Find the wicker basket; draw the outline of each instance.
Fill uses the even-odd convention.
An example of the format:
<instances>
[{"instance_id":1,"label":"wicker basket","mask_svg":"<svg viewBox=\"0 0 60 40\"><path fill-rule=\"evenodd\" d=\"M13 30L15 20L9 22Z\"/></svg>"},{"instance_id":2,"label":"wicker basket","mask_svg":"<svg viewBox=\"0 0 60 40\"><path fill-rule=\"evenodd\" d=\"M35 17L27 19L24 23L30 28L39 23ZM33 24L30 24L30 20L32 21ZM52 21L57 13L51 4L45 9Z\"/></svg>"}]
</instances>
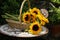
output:
<instances>
[{"instance_id":1,"label":"wicker basket","mask_svg":"<svg viewBox=\"0 0 60 40\"><path fill-rule=\"evenodd\" d=\"M9 20L11 19L6 19L6 20L11 28L16 28L23 29L21 30L28 28L26 27L30 26L25 23L21 22L21 18L22 10L23 7L25 2L27 1L28 3L29 8L30 8L30 4L29 0L24 0L21 5L20 12L19 16L20 14L19 18L20 16L20 20L19 21Z\"/></svg>"}]
</instances>

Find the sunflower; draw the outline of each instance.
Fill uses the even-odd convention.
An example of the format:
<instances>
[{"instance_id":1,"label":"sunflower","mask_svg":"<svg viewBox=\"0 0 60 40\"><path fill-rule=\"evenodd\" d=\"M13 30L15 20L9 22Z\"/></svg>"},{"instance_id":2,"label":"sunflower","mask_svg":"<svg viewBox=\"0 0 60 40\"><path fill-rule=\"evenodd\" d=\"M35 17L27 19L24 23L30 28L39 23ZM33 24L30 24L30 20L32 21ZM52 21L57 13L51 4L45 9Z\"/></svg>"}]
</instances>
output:
<instances>
[{"instance_id":1,"label":"sunflower","mask_svg":"<svg viewBox=\"0 0 60 40\"><path fill-rule=\"evenodd\" d=\"M36 16L40 19L40 20L45 22L48 23L49 23L48 19L46 18L41 14Z\"/></svg>"},{"instance_id":2,"label":"sunflower","mask_svg":"<svg viewBox=\"0 0 60 40\"><path fill-rule=\"evenodd\" d=\"M30 22L32 23L36 21L36 15L34 14L30 14Z\"/></svg>"},{"instance_id":3,"label":"sunflower","mask_svg":"<svg viewBox=\"0 0 60 40\"><path fill-rule=\"evenodd\" d=\"M42 27L41 26L38 22L35 22L31 24L29 28L30 28L29 33L34 34L32 35L37 35L42 31Z\"/></svg>"},{"instance_id":4,"label":"sunflower","mask_svg":"<svg viewBox=\"0 0 60 40\"><path fill-rule=\"evenodd\" d=\"M43 16L43 14L39 14L42 16L44 22L45 21L47 23L49 23L48 19Z\"/></svg>"},{"instance_id":5,"label":"sunflower","mask_svg":"<svg viewBox=\"0 0 60 40\"><path fill-rule=\"evenodd\" d=\"M33 13L37 15L41 13L39 9L35 8L31 9L29 9L30 13Z\"/></svg>"},{"instance_id":6,"label":"sunflower","mask_svg":"<svg viewBox=\"0 0 60 40\"><path fill-rule=\"evenodd\" d=\"M30 14L31 13L27 12L23 14L23 22L25 22L29 23L30 21Z\"/></svg>"}]
</instances>

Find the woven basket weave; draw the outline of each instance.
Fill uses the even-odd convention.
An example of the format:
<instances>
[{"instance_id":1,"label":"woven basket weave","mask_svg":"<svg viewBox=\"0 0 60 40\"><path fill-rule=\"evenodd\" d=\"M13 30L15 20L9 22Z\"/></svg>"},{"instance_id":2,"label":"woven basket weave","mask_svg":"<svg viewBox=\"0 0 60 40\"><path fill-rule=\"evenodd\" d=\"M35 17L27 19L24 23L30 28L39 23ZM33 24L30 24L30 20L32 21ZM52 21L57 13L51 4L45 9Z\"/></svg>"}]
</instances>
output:
<instances>
[{"instance_id":1,"label":"woven basket weave","mask_svg":"<svg viewBox=\"0 0 60 40\"><path fill-rule=\"evenodd\" d=\"M10 27L14 28L25 29L29 26L30 25L28 25L25 23L21 22L21 16L23 7L25 2L27 1L28 3L29 8L30 8L30 4L29 0L24 0L21 5L19 17L20 17L20 20L19 21L9 20L11 19L6 19L6 20L8 23Z\"/></svg>"}]
</instances>

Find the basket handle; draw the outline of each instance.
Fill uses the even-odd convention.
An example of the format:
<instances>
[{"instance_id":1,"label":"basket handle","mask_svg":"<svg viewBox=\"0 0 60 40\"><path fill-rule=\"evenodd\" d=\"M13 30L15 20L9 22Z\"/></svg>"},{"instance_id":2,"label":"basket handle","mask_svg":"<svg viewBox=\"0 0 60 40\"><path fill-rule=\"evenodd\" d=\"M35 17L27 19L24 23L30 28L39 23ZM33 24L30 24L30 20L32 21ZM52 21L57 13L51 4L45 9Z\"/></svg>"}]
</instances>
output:
<instances>
[{"instance_id":1,"label":"basket handle","mask_svg":"<svg viewBox=\"0 0 60 40\"><path fill-rule=\"evenodd\" d=\"M30 4L29 0L24 0L23 1L20 8L19 20L21 24L21 19L22 11L24 4L26 1L28 2L28 6L30 9Z\"/></svg>"}]
</instances>

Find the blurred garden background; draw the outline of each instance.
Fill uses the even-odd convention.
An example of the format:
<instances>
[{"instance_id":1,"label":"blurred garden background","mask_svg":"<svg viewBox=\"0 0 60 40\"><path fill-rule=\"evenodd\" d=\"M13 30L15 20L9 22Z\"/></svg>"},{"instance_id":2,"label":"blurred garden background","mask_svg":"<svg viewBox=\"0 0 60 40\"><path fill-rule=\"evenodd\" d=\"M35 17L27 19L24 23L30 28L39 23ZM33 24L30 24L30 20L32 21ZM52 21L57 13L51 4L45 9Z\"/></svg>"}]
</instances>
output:
<instances>
[{"instance_id":1,"label":"blurred garden background","mask_svg":"<svg viewBox=\"0 0 60 40\"><path fill-rule=\"evenodd\" d=\"M50 40L59 40L60 38L60 28L59 30L60 26L60 0L29 0L31 3L30 2L31 8L36 7L40 8L38 9L42 9L42 8L47 10L49 13L47 14L49 14L48 18L49 20L49 24L44 25L49 29L49 32L47 36L43 37L45 39ZM0 25L7 24L6 20L4 20L6 19L1 16L6 14L4 13L6 13L10 14L14 16L15 15L19 15L19 11L21 4L23 0L0 0ZM26 2L24 6L23 11L24 12L28 10L28 3ZM49 39L47 39L47 38L48 38Z\"/></svg>"}]
</instances>

